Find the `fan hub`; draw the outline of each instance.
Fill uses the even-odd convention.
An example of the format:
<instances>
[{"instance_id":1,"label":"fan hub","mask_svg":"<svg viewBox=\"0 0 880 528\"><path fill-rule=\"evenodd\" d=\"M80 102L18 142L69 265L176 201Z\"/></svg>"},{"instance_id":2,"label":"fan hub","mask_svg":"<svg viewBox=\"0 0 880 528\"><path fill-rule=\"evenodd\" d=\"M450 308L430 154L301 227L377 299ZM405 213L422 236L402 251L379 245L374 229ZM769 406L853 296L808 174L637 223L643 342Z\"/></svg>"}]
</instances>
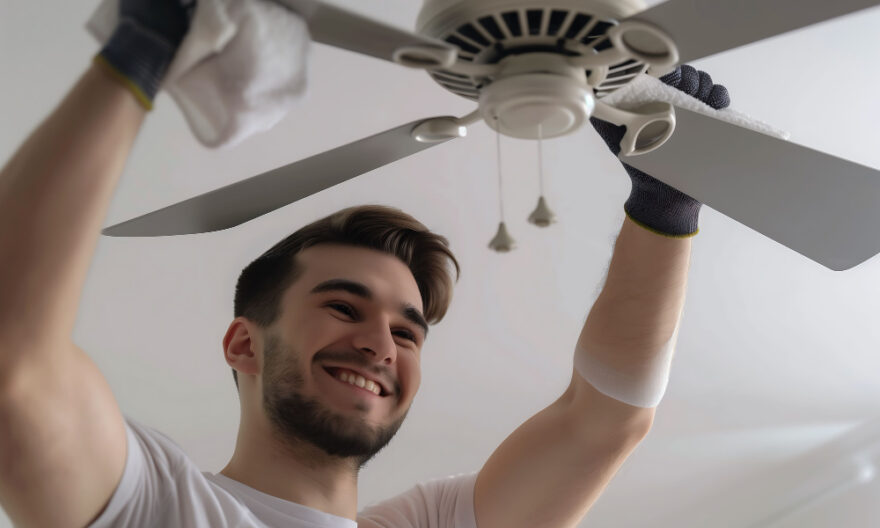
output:
<instances>
[{"instance_id":1,"label":"fan hub","mask_svg":"<svg viewBox=\"0 0 880 528\"><path fill-rule=\"evenodd\" d=\"M524 139L551 138L567 134L578 129L592 113L596 102L583 70L569 65L562 56L550 53L529 53L505 58L500 64L501 68L498 78L482 90L479 99L480 114L490 127L506 135Z\"/></svg>"}]
</instances>

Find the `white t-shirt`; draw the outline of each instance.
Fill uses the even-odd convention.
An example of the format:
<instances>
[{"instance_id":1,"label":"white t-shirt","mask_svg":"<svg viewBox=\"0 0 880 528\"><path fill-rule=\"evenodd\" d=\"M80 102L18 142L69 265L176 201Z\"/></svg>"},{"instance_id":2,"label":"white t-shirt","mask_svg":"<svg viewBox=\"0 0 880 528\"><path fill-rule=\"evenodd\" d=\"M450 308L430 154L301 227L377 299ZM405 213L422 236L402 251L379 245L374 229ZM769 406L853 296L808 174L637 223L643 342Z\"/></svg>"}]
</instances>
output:
<instances>
[{"instance_id":1,"label":"white t-shirt","mask_svg":"<svg viewBox=\"0 0 880 528\"><path fill-rule=\"evenodd\" d=\"M368 507L359 513L357 521L327 513L263 493L223 475L200 472L194 463L175 442L161 432L138 423L125 416L128 446L126 463L121 480L102 514L91 524L90 528L118 527L137 528L385 528L476 528L473 495L477 472L436 479L421 483L401 494Z\"/></svg>"}]
</instances>

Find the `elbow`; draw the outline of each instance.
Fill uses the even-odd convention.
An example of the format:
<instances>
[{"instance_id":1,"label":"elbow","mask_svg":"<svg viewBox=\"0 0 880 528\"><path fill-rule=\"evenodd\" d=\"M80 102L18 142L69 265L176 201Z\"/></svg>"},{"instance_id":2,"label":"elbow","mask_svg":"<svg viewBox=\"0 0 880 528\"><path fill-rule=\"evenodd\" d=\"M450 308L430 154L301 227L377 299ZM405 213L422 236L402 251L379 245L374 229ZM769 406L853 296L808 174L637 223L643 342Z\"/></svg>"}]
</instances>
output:
<instances>
[{"instance_id":1,"label":"elbow","mask_svg":"<svg viewBox=\"0 0 880 528\"><path fill-rule=\"evenodd\" d=\"M594 414L587 420L583 420L579 427L583 445L592 445L594 450L601 452L613 452L619 454L627 454L633 451L647 436L651 430L655 412L655 408L640 408L626 405L627 408L605 413L599 412Z\"/></svg>"},{"instance_id":2,"label":"elbow","mask_svg":"<svg viewBox=\"0 0 880 528\"><path fill-rule=\"evenodd\" d=\"M656 408L652 408L640 409L633 417L630 423L626 429L627 434L633 438L638 443L642 441L649 433L653 425Z\"/></svg>"},{"instance_id":3,"label":"elbow","mask_svg":"<svg viewBox=\"0 0 880 528\"><path fill-rule=\"evenodd\" d=\"M653 425L655 408L641 408L631 407L631 411L620 415L619 419L612 422L608 427L612 443L633 448L644 440L649 433Z\"/></svg>"},{"instance_id":4,"label":"elbow","mask_svg":"<svg viewBox=\"0 0 880 528\"><path fill-rule=\"evenodd\" d=\"M620 401L600 392L575 372L572 379L572 384L562 397L581 433L588 438L605 439L613 445L635 445L642 441L649 433L653 425L656 407L639 407Z\"/></svg>"},{"instance_id":5,"label":"elbow","mask_svg":"<svg viewBox=\"0 0 880 528\"><path fill-rule=\"evenodd\" d=\"M609 444L622 448L628 452L632 450L646 438L652 428L656 408L643 408L626 405L626 412L620 412L606 421L607 440Z\"/></svg>"}]
</instances>

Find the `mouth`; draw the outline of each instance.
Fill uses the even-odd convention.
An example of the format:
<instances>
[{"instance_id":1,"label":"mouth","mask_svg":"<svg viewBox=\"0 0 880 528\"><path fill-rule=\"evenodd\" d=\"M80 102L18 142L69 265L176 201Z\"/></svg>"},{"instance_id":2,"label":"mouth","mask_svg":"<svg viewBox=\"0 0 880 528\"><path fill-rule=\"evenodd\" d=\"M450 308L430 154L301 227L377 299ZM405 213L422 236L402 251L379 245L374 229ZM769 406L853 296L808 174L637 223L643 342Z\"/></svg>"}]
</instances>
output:
<instances>
[{"instance_id":1,"label":"mouth","mask_svg":"<svg viewBox=\"0 0 880 528\"><path fill-rule=\"evenodd\" d=\"M354 372L344 368L338 367L325 367L322 368L333 378L338 382L347 385L353 389L370 396L377 397L384 397L390 394L381 384L366 380Z\"/></svg>"}]
</instances>

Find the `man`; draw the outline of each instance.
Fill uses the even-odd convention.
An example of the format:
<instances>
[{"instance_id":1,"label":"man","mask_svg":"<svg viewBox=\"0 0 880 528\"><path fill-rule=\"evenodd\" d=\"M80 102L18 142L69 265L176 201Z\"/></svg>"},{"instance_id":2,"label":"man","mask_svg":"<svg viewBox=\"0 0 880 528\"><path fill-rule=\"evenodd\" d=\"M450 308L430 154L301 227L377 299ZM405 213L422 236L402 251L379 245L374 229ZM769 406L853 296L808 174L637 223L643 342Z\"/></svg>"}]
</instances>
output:
<instances>
[{"instance_id":1,"label":"man","mask_svg":"<svg viewBox=\"0 0 880 528\"><path fill-rule=\"evenodd\" d=\"M419 354L430 324L442 319L451 298L452 279L445 264L457 264L445 241L399 210L371 206L344 210L303 228L269 250L243 271L236 288L235 316L223 340L225 359L233 369L241 404L241 424L234 454L220 474L201 473L169 438L123 417L107 384L90 359L71 339L79 297L106 209L122 167L163 76L188 28L189 11L175 0L121 0L119 28L63 102L25 142L0 173L0 399L0 504L18 527L147 526L437 527L524 528L573 526L578 523L649 428L665 386L685 291L691 237L696 233L700 203L627 166L634 185L603 291L593 306L576 347L571 384L558 399L512 432L477 473L425 483L362 512L357 513L357 471L391 439L406 415L420 384ZM684 66L663 80L721 108L728 103L725 91L703 73ZM594 120L594 125L615 153L624 129Z\"/></svg>"}]
</instances>

